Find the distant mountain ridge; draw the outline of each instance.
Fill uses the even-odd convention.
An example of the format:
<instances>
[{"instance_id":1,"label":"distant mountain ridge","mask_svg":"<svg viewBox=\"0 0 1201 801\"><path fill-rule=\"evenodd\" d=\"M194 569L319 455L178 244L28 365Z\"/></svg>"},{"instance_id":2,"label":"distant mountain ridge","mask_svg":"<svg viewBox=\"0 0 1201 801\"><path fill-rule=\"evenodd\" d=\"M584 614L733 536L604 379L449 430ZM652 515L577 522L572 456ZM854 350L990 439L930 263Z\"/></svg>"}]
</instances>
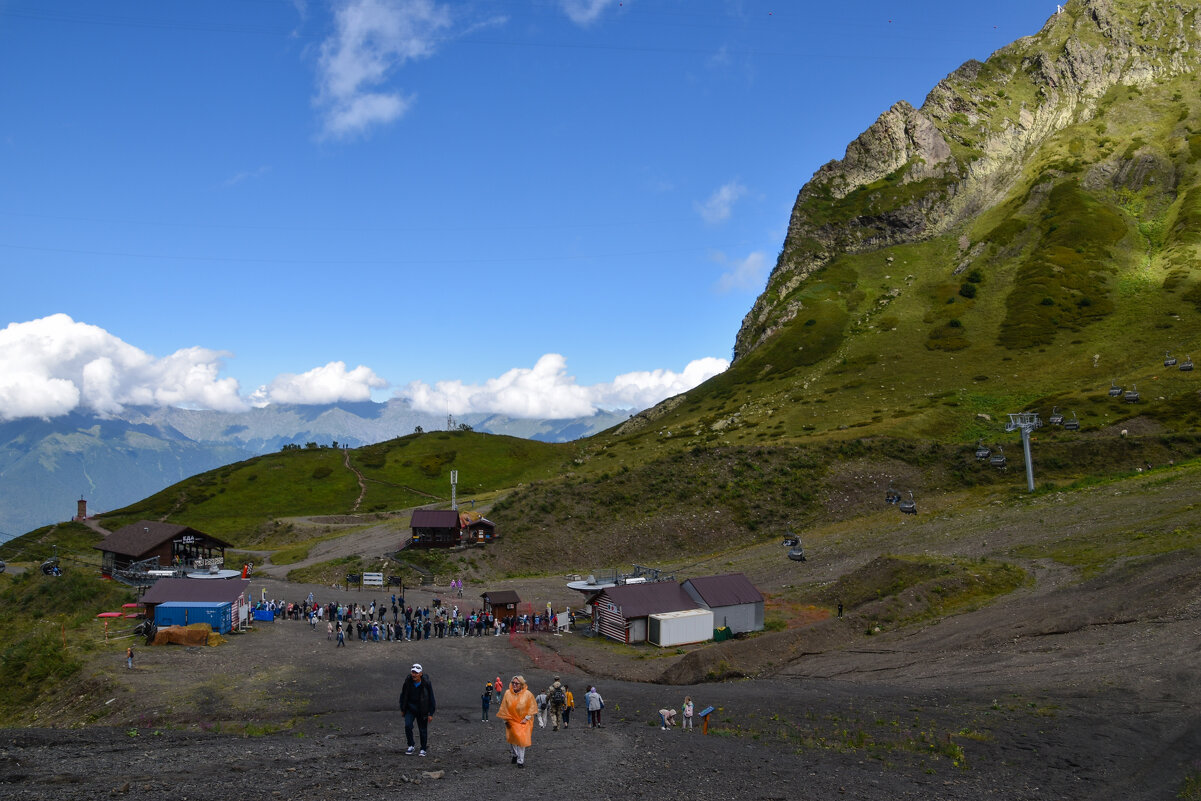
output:
<instances>
[{"instance_id":1,"label":"distant mountain ridge","mask_svg":"<svg viewBox=\"0 0 1201 801\"><path fill-rule=\"evenodd\" d=\"M366 402L317 405L273 405L237 413L172 408L129 408L119 417L105 418L76 413L47 420L31 418L0 422L0 542L40 526L71 518L78 498L86 498L92 512L122 507L193 475L294 444L365 446L411 433L418 427L430 431L447 428L447 417L415 411L406 400L396 399L383 403ZM549 442L565 442L601 431L628 419L630 411L601 411L591 417L556 420L526 420L486 414L463 415L452 422L478 431Z\"/></svg>"}]
</instances>

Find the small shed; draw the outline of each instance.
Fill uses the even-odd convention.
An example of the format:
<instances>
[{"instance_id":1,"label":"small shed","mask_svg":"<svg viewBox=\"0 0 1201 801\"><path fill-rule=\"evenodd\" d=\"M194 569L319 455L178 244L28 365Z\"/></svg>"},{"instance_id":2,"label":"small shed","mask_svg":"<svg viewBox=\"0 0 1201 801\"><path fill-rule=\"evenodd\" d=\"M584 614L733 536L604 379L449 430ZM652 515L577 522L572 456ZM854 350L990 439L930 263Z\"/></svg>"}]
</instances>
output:
<instances>
[{"instance_id":1,"label":"small shed","mask_svg":"<svg viewBox=\"0 0 1201 801\"><path fill-rule=\"evenodd\" d=\"M712 639L714 631L712 611L705 609L695 609L685 611L651 614L648 619L648 641L655 646L666 647L704 642Z\"/></svg>"},{"instance_id":2,"label":"small shed","mask_svg":"<svg viewBox=\"0 0 1201 801\"><path fill-rule=\"evenodd\" d=\"M517 615L517 606L522 602L516 592L511 590L501 590L482 593L485 612L491 612L495 618L504 619Z\"/></svg>"},{"instance_id":3,"label":"small shed","mask_svg":"<svg viewBox=\"0 0 1201 801\"><path fill-rule=\"evenodd\" d=\"M145 592L141 600L147 610L147 616L157 621L156 606L167 603L211 605L228 604L232 626L244 625L249 619L250 605L246 594L251 582L245 579L232 579L220 581L200 581L184 578L161 578ZM192 622L209 622L193 620Z\"/></svg>"},{"instance_id":4,"label":"small shed","mask_svg":"<svg viewBox=\"0 0 1201 801\"><path fill-rule=\"evenodd\" d=\"M462 534L462 543L467 544L475 543L482 544L490 542L496 537L496 528L494 523L477 512L462 512L460 516L460 527Z\"/></svg>"},{"instance_id":5,"label":"small shed","mask_svg":"<svg viewBox=\"0 0 1201 801\"><path fill-rule=\"evenodd\" d=\"M588 598L592 609L592 628L606 637L625 643L636 643L648 641L648 619L650 615L696 609L698 605L677 583L670 581L625 584L608 587Z\"/></svg>"},{"instance_id":6,"label":"small shed","mask_svg":"<svg viewBox=\"0 0 1201 801\"><path fill-rule=\"evenodd\" d=\"M715 627L728 627L735 634L764 630L764 597L743 573L732 573L684 580L681 587L699 606L713 611Z\"/></svg>"},{"instance_id":7,"label":"small shed","mask_svg":"<svg viewBox=\"0 0 1201 801\"><path fill-rule=\"evenodd\" d=\"M158 557L159 564L165 568L177 565L187 568L205 568L224 564L224 553L229 544L217 538L185 525L146 520L142 520L114 531L95 547L102 552L101 572L110 578L114 570L127 568L130 564Z\"/></svg>"},{"instance_id":8,"label":"small shed","mask_svg":"<svg viewBox=\"0 0 1201 801\"><path fill-rule=\"evenodd\" d=\"M411 547L432 548L447 548L459 546L462 536L459 513L454 510L439 510L419 509L413 512L411 519Z\"/></svg>"}]
</instances>

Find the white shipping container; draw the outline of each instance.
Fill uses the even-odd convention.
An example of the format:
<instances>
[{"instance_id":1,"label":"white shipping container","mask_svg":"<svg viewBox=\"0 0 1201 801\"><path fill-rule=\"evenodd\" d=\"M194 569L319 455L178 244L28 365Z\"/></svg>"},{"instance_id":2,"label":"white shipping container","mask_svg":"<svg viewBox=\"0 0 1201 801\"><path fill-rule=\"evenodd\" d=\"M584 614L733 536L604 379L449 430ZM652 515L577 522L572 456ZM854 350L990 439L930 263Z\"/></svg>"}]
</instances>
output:
<instances>
[{"instance_id":1,"label":"white shipping container","mask_svg":"<svg viewBox=\"0 0 1201 801\"><path fill-rule=\"evenodd\" d=\"M691 610L649 615L649 624L648 639L652 644L664 647L703 642L713 639L713 612L706 609Z\"/></svg>"}]
</instances>

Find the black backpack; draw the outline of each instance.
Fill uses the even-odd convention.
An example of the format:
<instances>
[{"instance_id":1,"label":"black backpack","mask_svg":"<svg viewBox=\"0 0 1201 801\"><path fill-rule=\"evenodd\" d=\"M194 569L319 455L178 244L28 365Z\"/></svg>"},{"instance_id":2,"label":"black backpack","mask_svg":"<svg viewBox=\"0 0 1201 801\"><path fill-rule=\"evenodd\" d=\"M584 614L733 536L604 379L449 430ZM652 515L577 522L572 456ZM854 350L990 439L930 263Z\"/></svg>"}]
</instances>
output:
<instances>
[{"instance_id":1,"label":"black backpack","mask_svg":"<svg viewBox=\"0 0 1201 801\"><path fill-rule=\"evenodd\" d=\"M549 701L552 706L563 706L566 701L566 695L564 690L561 686L553 689L550 695Z\"/></svg>"}]
</instances>

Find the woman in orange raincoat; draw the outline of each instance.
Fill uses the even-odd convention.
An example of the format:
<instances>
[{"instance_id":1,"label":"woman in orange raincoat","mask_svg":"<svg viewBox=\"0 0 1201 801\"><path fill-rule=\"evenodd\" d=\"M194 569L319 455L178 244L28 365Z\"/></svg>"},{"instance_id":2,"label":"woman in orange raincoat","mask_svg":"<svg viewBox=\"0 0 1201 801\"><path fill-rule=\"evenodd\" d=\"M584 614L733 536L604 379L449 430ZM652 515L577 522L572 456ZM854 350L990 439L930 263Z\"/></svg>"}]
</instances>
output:
<instances>
[{"instance_id":1,"label":"woman in orange raincoat","mask_svg":"<svg viewBox=\"0 0 1201 801\"><path fill-rule=\"evenodd\" d=\"M510 745L513 754L512 761L520 768L524 767L525 750L532 744L533 719L537 709L537 704L522 675L513 676L508 692L504 696L496 717L505 721L506 727L506 740Z\"/></svg>"}]
</instances>

